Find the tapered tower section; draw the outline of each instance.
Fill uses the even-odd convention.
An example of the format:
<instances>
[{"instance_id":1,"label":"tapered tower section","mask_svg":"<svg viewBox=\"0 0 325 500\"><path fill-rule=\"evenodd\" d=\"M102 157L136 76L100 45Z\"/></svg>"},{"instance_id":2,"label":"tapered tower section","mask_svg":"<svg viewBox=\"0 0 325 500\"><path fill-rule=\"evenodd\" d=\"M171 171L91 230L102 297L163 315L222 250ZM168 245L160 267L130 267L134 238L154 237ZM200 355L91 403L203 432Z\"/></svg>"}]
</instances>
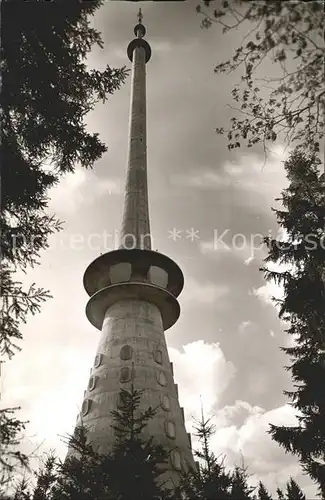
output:
<instances>
[{"instance_id":1,"label":"tapered tower section","mask_svg":"<svg viewBox=\"0 0 325 500\"><path fill-rule=\"evenodd\" d=\"M90 264L84 275L84 286L90 298L85 311L89 320L102 333L84 399L80 416L89 431L89 437L100 453L111 451L114 440L111 412L119 406L119 393L122 388L129 389L132 383L136 389L143 389L142 407L160 407L154 419L149 422L146 432L168 450L170 459L164 477L171 485L177 483L181 470L194 466L190 437L185 428L183 409L179 405L177 386L174 382L172 365L169 359L164 332L176 322L181 311L177 299L183 287L183 273L175 262L163 254L151 250L147 180L146 135L146 64L151 58L151 48L144 38L146 32L140 10L138 24L134 27L135 38L129 44L127 54L132 63L132 74L127 173L123 221L119 249L103 254Z\"/></svg>"}]
</instances>

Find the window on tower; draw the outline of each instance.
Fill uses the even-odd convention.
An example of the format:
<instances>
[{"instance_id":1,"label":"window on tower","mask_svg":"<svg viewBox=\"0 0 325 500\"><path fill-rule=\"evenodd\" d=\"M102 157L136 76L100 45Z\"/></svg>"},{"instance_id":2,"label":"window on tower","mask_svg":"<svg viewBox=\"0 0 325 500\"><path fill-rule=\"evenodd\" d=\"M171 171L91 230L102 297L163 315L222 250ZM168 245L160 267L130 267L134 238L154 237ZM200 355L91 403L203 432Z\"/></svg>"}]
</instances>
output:
<instances>
[{"instance_id":1,"label":"window on tower","mask_svg":"<svg viewBox=\"0 0 325 500\"><path fill-rule=\"evenodd\" d=\"M120 353L120 359L123 360L129 360L131 359L133 354L133 350L131 346L127 345L125 345L121 348Z\"/></svg>"},{"instance_id":2,"label":"window on tower","mask_svg":"<svg viewBox=\"0 0 325 500\"><path fill-rule=\"evenodd\" d=\"M167 384L167 380L165 375L164 372L157 372L157 379L158 383L162 386L166 386Z\"/></svg>"},{"instance_id":3,"label":"window on tower","mask_svg":"<svg viewBox=\"0 0 325 500\"><path fill-rule=\"evenodd\" d=\"M130 381L131 377L131 371L129 367L123 367L120 372L120 381L121 383L125 383L129 381Z\"/></svg>"},{"instance_id":4,"label":"window on tower","mask_svg":"<svg viewBox=\"0 0 325 500\"><path fill-rule=\"evenodd\" d=\"M158 364L162 364L163 361L162 356L162 351L158 349L156 350L155 350L154 354L154 358L155 360Z\"/></svg>"},{"instance_id":5,"label":"window on tower","mask_svg":"<svg viewBox=\"0 0 325 500\"><path fill-rule=\"evenodd\" d=\"M131 276L131 264L127 262L120 262L122 263L115 264L110 267L109 274L110 279L112 284L129 281Z\"/></svg>"},{"instance_id":6,"label":"window on tower","mask_svg":"<svg viewBox=\"0 0 325 500\"><path fill-rule=\"evenodd\" d=\"M171 406L170 403L170 399L168 395L163 394L161 398L161 404L162 408L166 411L169 411Z\"/></svg>"},{"instance_id":7,"label":"window on tower","mask_svg":"<svg viewBox=\"0 0 325 500\"><path fill-rule=\"evenodd\" d=\"M176 435L176 430L174 422L170 421L166 421L165 424L165 432L168 437L172 439L175 439Z\"/></svg>"},{"instance_id":8,"label":"window on tower","mask_svg":"<svg viewBox=\"0 0 325 500\"><path fill-rule=\"evenodd\" d=\"M149 270L149 280L150 282L159 286L163 288L166 288L168 283L168 275L166 271L159 267L155 266L151 266Z\"/></svg>"},{"instance_id":9,"label":"window on tower","mask_svg":"<svg viewBox=\"0 0 325 500\"><path fill-rule=\"evenodd\" d=\"M170 455L173 468L178 471L182 470L181 457L179 450L175 449L173 450L172 450Z\"/></svg>"},{"instance_id":10,"label":"window on tower","mask_svg":"<svg viewBox=\"0 0 325 500\"><path fill-rule=\"evenodd\" d=\"M102 354L97 354L95 357L94 363L94 367L97 368L101 365L102 359Z\"/></svg>"},{"instance_id":11,"label":"window on tower","mask_svg":"<svg viewBox=\"0 0 325 500\"><path fill-rule=\"evenodd\" d=\"M81 412L82 416L84 416L88 414L90 410L91 404L91 400L87 399L85 400L84 400L82 405Z\"/></svg>"},{"instance_id":12,"label":"window on tower","mask_svg":"<svg viewBox=\"0 0 325 500\"><path fill-rule=\"evenodd\" d=\"M96 385L97 377L93 376L91 376L89 380L88 386L88 390L90 391L94 389Z\"/></svg>"}]
</instances>

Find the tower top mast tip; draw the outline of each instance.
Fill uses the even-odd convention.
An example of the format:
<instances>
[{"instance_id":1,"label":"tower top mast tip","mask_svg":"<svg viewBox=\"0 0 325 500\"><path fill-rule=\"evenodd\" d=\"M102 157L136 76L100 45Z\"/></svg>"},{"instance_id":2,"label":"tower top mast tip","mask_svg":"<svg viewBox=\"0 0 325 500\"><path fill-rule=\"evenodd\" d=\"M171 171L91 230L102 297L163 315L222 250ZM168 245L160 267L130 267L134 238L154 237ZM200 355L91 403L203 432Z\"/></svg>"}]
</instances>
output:
<instances>
[{"instance_id":1,"label":"tower top mast tip","mask_svg":"<svg viewBox=\"0 0 325 500\"><path fill-rule=\"evenodd\" d=\"M143 15L142 14L141 8L139 8L138 16L138 20L139 24L142 24Z\"/></svg>"}]
</instances>

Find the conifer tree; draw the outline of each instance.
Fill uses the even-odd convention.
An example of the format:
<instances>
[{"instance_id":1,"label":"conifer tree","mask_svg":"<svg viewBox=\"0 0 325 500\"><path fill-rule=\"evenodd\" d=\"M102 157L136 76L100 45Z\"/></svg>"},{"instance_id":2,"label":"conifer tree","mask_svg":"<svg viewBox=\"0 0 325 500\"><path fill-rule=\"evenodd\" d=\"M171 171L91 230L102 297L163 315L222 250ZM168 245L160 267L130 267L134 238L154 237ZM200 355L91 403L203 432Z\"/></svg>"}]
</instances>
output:
<instances>
[{"instance_id":1,"label":"conifer tree","mask_svg":"<svg viewBox=\"0 0 325 500\"><path fill-rule=\"evenodd\" d=\"M35 488L33 492L32 500L48 500L55 482L57 481L58 475L59 462L56 456L52 453L46 457L42 466L35 476L37 477L37 482Z\"/></svg>"},{"instance_id":2,"label":"conifer tree","mask_svg":"<svg viewBox=\"0 0 325 500\"><path fill-rule=\"evenodd\" d=\"M194 427L195 431L195 435L201 443L202 449L195 451L196 457L201 459L204 461L208 474L212 474L212 468L216 460L215 456L210 450L210 440L215 432L215 425L211 422L211 418L206 420L204 416L203 407L201 407L201 420L196 420L196 426Z\"/></svg>"},{"instance_id":3,"label":"conifer tree","mask_svg":"<svg viewBox=\"0 0 325 500\"><path fill-rule=\"evenodd\" d=\"M268 492L264 484L260 481L258 487L258 495L257 500L272 500L272 498Z\"/></svg>"},{"instance_id":4,"label":"conifer tree","mask_svg":"<svg viewBox=\"0 0 325 500\"><path fill-rule=\"evenodd\" d=\"M142 412L139 407L144 390L136 390L132 384L130 391L121 390L119 408L112 412L114 422L112 426L116 435L116 441L113 448L112 456L113 472L111 486L114 500L145 500L150 499L155 500L168 498L169 494L161 483L164 465L167 461L167 454L163 447L153 443L153 438L144 439L142 432L158 410L150 407Z\"/></svg>"},{"instance_id":5,"label":"conifer tree","mask_svg":"<svg viewBox=\"0 0 325 500\"><path fill-rule=\"evenodd\" d=\"M251 500L253 496L251 496L255 489L255 487L248 486L247 480L248 478L246 468L236 466L234 470L231 474L231 479L230 498L233 500Z\"/></svg>"},{"instance_id":6,"label":"conifer tree","mask_svg":"<svg viewBox=\"0 0 325 500\"><path fill-rule=\"evenodd\" d=\"M84 120L88 112L92 110L97 102L103 101L124 83L127 73L125 68L118 69L107 67L102 70L90 70L85 61L94 45L103 48L101 34L91 26L91 17L102 4L102 0L87 2L76 0L53 0L49 2L27 2L19 0L2 0L1 5L1 71L0 102L2 114L1 123L1 204L0 209L1 235L1 294L4 298L0 334L0 354L11 357L18 347L16 341L21 339L20 323L25 321L27 313L37 312L40 303L48 297L45 290L36 288L24 291L14 277L14 271L20 268L24 270L38 261L40 250L47 248L48 237L61 228L59 220L46 212L49 189L57 184L64 173L74 171L77 165L88 168L108 149L100 140L97 133L90 133L86 128Z\"/></svg>"},{"instance_id":7,"label":"conifer tree","mask_svg":"<svg viewBox=\"0 0 325 500\"><path fill-rule=\"evenodd\" d=\"M175 495L177 499L197 500L231 499L230 488L232 483L230 475L226 472L223 464L210 449L210 442L211 438L215 432L215 427L210 419L205 419L203 409L201 407L201 420L196 420L195 431L195 435L201 444L201 449L195 451L194 454L199 460L197 464L197 469L189 471L183 475L179 488L176 489Z\"/></svg>"},{"instance_id":8,"label":"conifer tree","mask_svg":"<svg viewBox=\"0 0 325 500\"><path fill-rule=\"evenodd\" d=\"M65 441L73 452L63 461L56 457L54 452L47 456L39 470L34 473L36 480L35 486L33 487L25 481L18 484L15 493L9 500L114 500L110 488L110 481L112 474L112 457L109 455L101 455L96 452L91 444L87 439L87 428L81 423L76 428L74 434Z\"/></svg>"},{"instance_id":9,"label":"conifer tree","mask_svg":"<svg viewBox=\"0 0 325 500\"><path fill-rule=\"evenodd\" d=\"M16 276L17 269L25 272L35 264L39 263L40 252L48 248L48 240L50 235L61 229L61 224L54 215L48 214L49 189L56 185L64 173L73 172L76 166L91 168L94 163L107 150L96 133L90 133L85 127L85 117L98 101L103 101L120 87L127 75L125 68L117 69L108 66L102 70L90 69L86 64L89 53L94 45L103 48L101 34L91 26L91 17L102 4L101 0L82 2L77 0L28 1L16 0L4 0L0 2L1 31L1 79L0 83L1 137L0 153L1 163L0 245L1 249L0 288L1 301L0 322L0 362L7 358L11 358L20 347L19 343L22 338L21 325L27 321L29 316L39 312L43 302L50 297L49 291L32 284L26 289ZM2 408L0 418L0 487L8 487L8 473L12 473L12 458L17 458L19 466L27 458L19 454L17 433L8 440L1 441L2 435L10 436L13 408ZM11 465L6 459L10 453Z\"/></svg>"},{"instance_id":10,"label":"conifer tree","mask_svg":"<svg viewBox=\"0 0 325 500\"><path fill-rule=\"evenodd\" d=\"M20 451L18 448L22 432L24 431L26 422L22 422L15 417L15 411L20 408L12 408L4 410L0 410L0 498L8 489L9 484L11 480L12 474L16 467L27 467L28 463L28 456Z\"/></svg>"},{"instance_id":11,"label":"conifer tree","mask_svg":"<svg viewBox=\"0 0 325 500\"><path fill-rule=\"evenodd\" d=\"M67 444L73 452L63 461L59 460L53 456L49 456L45 462L43 467L37 474L37 481L35 489L33 493L32 500L100 500L103 498L111 500L110 493L111 461L111 457L97 453L92 444L87 438L87 429L82 422L76 428L74 434L68 438Z\"/></svg>"},{"instance_id":12,"label":"conifer tree","mask_svg":"<svg viewBox=\"0 0 325 500\"><path fill-rule=\"evenodd\" d=\"M22 479L18 481L15 488L14 489L14 493L12 497L5 497L0 499L3 500L32 500L29 481L25 478L22 478ZM45 497L44 500L46 500Z\"/></svg>"},{"instance_id":13,"label":"conifer tree","mask_svg":"<svg viewBox=\"0 0 325 500\"><path fill-rule=\"evenodd\" d=\"M293 479L294 478L290 478L289 482L287 484L287 491L286 496L287 500L306 500L306 497L299 486Z\"/></svg>"},{"instance_id":14,"label":"conifer tree","mask_svg":"<svg viewBox=\"0 0 325 500\"><path fill-rule=\"evenodd\" d=\"M164 471L162 467L167 460L167 455L161 446L154 445L151 438L145 439L142 434L149 421L155 414L155 409L149 408L143 412L138 409L143 391L135 390L132 386L130 391L122 390L120 394L120 404L118 409L112 412L113 422L112 426L115 431L116 439L111 453L103 454L97 452L96 447L89 439L87 427L82 422L77 426L73 435L68 437L66 442L71 451L63 462L53 455L49 455L43 466L36 474L36 485L32 493L24 492L26 496L17 496L17 500L169 500L170 492L165 490L160 484L160 478Z\"/></svg>"},{"instance_id":15,"label":"conifer tree","mask_svg":"<svg viewBox=\"0 0 325 500\"><path fill-rule=\"evenodd\" d=\"M325 357L325 190L324 175L320 175L320 162L315 155L307 154L296 148L285 163L285 167L290 186L282 192L283 209L275 211L278 222L287 233L289 241L280 241L269 238L264 239L269 247L269 255L264 261L287 265L289 269L284 271L270 271L266 266L262 269L267 280L273 280L284 287L284 299L279 302L280 307L279 317L290 324L286 332L292 337L293 346L282 348L293 362L287 368L291 373L294 386L293 391L285 391L297 413L298 422L297 426L279 426L271 425L270 432L273 439L290 452L297 455L303 468L317 483L324 499L325 497Z\"/></svg>"},{"instance_id":16,"label":"conifer tree","mask_svg":"<svg viewBox=\"0 0 325 500\"><path fill-rule=\"evenodd\" d=\"M285 496L284 498L284 494L283 491L279 488L277 488L277 490L278 500L284 500Z\"/></svg>"}]
</instances>

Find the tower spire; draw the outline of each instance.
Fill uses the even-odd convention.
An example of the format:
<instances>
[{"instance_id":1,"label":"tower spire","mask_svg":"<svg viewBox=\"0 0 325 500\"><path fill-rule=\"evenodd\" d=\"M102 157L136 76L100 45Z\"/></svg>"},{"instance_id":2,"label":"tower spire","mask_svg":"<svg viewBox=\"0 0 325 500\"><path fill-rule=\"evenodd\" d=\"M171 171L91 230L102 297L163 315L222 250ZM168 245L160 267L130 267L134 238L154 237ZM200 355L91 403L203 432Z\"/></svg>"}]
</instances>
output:
<instances>
[{"instance_id":1,"label":"tower spire","mask_svg":"<svg viewBox=\"0 0 325 500\"><path fill-rule=\"evenodd\" d=\"M141 8L139 8L138 17L138 23L141 24L142 24L143 15L142 14Z\"/></svg>"},{"instance_id":2,"label":"tower spire","mask_svg":"<svg viewBox=\"0 0 325 500\"><path fill-rule=\"evenodd\" d=\"M120 248L129 249L151 249L151 242L148 201L147 174L146 116L146 76L145 65L151 57L151 47L144 38L146 30L142 23L142 13L140 8L138 15L138 23L133 30L137 38L133 39L128 46L127 53L132 65L130 110L128 148L127 173L125 190L124 211L120 242Z\"/></svg>"}]
</instances>

